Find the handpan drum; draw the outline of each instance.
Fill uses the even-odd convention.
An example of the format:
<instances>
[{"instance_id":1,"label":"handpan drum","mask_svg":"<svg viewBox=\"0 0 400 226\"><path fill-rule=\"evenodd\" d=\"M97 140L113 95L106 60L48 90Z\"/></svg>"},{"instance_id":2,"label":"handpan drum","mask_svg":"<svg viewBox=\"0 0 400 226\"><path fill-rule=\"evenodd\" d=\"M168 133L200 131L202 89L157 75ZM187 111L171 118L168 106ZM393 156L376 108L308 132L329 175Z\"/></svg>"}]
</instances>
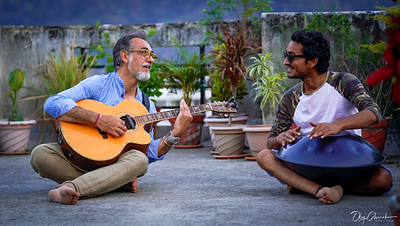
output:
<instances>
[{"instance_id":1,"label":"handpan drum","mask_svg":"<svg viewBox=\"0 0 400 226\"><path fill-rule=\"evenodd\" d=\"M341 134L327 137L322 139L318 137L311 140L305 135L297 137L295 141L287 145L278 152L277 156L285 165L298 174L324 186L332 186L344 183L355 178L361 174L367 173L385 161L386 157L370 143L360 136L350 133L342 132Z\"/></svg>"}]
</instances>

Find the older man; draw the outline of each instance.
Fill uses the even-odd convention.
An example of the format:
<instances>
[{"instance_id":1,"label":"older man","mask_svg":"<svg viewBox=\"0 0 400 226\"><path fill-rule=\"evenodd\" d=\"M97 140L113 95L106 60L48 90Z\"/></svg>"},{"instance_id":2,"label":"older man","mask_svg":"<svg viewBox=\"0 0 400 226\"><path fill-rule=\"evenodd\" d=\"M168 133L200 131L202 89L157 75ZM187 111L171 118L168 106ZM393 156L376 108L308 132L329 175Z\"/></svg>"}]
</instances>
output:
<instances>
[{"instance_id":1,"label":"older man","mask_svg":"<svg viewBox=\"0 0 400 226\"><path fill-rule=\"evenodd\" d=\"M127 131L125 124L121 119L111 115L105 115L79 107L76 102L83 99L92 99L114 107L124 99L134 99L142 103L144 97L138 86L138 82L148 80L150 76L151 65L157 57L153 52L150 46L145 40L147 36L145 32L141 30L133 34L127 35L119 39L113 49L113 55L115 71L106 75L96 75L84 80L72 88L52 96L46 101L45 110L55 118L68 122L80 123L89 126L95 126L101 130L115 137L123 136ZM155 140L151 131L151 142L146 156L139 150L128 150L115 163L86 173L72 166L62 152L59 145L55 143L40 145L33 150L31 156L31 167L42 176L62 184L48 193L50 201L66 204L75 204L80 197L90 197L112 191L128 185L133 193L138 189L137 178L144 175L147 171L148 163L158 160L162 160L173 145L176 138L181 136L192 119L191 113L183 99L180 103L180 111L173 130L161 139ZM150 113L156 113L154 104L150 101Z\"/></svg>"}]
</instances>

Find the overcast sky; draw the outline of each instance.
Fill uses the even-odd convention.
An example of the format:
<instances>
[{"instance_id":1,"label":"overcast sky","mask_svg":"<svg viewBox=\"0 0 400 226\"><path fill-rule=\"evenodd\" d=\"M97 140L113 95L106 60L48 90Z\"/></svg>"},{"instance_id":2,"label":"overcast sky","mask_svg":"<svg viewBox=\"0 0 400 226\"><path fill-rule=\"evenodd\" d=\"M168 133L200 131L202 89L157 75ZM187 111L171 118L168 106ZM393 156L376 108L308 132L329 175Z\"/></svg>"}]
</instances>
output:
<instances>
[{"instance_id":1,"label":"overcast sky","mask_svg":"<svg viewBox=\"0 0 400 226\"><path fill-rule=\"evenodd\" d=\"M30 26L41 25L54 26L77 25L95 25L97 20L102 24L143 24L164 23L187 22L195 22L206 16L201 9L209 9L206 4L207 0L0 0L0 25L21 25ZM375 10L373 6L392 6L395 4L390 0L281 0L276 0L271 4L273 12L277 12L332 11L365 11ZM238 19L234 13L230 13L224 18L228 20Z\"/></svg>"}]
</instances>

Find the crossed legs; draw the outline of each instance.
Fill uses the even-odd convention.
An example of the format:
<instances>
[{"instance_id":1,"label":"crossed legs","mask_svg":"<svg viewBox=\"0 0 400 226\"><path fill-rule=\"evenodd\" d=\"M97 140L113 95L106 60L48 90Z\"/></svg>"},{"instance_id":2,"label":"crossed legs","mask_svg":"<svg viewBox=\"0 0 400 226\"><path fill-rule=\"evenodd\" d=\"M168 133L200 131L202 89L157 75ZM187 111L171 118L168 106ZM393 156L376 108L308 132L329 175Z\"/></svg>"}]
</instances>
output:
<instances>
[{"instance_id":1,"label":"crossed legs","mask_svg":"<svg viewBox=\"0 0 400 226\"><path fill-rule=\"evenodd\" d=\"M54 144L48 144L40 145L33 150L31 156L31 164L33 169L43 177L48 178L61 184L60 186L54 189L49 192L49 198L51 201L58 202L65 204L74 204L78 201L79 197L91 197L115 190L128 184L132 192L136 192L137 188L137 178L143 175L147 172L148 159L142 152L134 150L128 151L121 156L117 162L111 165L97 169L93 171L85 173L78 170L70 164L62 153L58 145Z\"/></svg>"},{"instance_id":2,"label":"crossed legs","mask_svg":"<svg viewBox=\"0 0 400 226\"><path fill-rule=\"evenodd\" d=\"M266 149L260 152L257 157L257 162L261 168L265 170L283 183L315 196L321 202L325 204L334 204L339 202L344 193L366 195L382 194L390 189L393 179L390 173L386 170L382 168L378 168L368 175L363 175L355 181L351 183L342 185L338 185L331 187L324 187L320 188L320 185L295 173L280 161L276 156L276 152Z\"/></svg>"}]
</instances>

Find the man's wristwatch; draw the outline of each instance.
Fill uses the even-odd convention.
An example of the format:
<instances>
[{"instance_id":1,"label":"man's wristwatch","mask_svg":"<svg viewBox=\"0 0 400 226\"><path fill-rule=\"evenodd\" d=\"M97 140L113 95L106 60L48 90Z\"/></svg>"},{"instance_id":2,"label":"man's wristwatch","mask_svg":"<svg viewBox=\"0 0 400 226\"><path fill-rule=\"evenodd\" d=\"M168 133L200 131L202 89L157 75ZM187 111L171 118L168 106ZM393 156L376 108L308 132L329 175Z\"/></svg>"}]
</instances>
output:
<instances>
[{"instance_id":1,"label":"man's wristwatch","mask_svg":"<svg viewBox=\"0 0 400 226\"><path fill-rule=\"evenodd\" d=\"M172 136L172 131L170 131L167 135L163 137L164 142L167 146L172 147L174 145L178 144L180 142L180 138L178 137L176 137ZM169 145L169 144L165 142L165 138L167 138L167 141L173 145Z\"/></svg>"}]
</instances>

